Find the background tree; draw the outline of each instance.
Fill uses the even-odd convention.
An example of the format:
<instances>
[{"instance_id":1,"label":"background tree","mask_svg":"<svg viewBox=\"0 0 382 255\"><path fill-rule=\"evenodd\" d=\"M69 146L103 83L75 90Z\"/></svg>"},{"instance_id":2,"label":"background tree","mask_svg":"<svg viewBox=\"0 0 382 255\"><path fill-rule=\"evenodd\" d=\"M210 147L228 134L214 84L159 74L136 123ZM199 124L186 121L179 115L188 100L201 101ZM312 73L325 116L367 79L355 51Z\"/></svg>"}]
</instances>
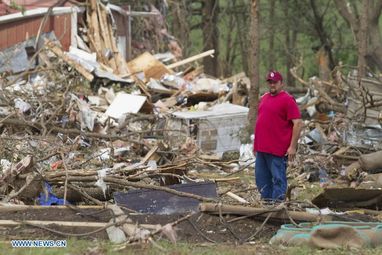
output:
<instances>
[{"instance_id":1,"label":"background tree","mask_svg":"<svg viewBox=\"0 0 382 255\"><path fill-rule=\"evenodd\" d=\"M251 43L249 53L250 51L249 58L249 76L251 83L249 95L249 110L248 117L250 126L254 128L257 115L257 111L259 99L259 53L260 49L259 44L260 40L259 39L259 6L258 4L259 0L251 0L251 18L250 33Z\"/></svg>"},{"instance_id":2,"label":"background tree","mask_svg":"<svg viewBox=\"0 0 382 255\"><path fill-rule=\"evenodd\" d=\"M274 69L275 67L275 59L276 57L274 53L275 35L275 33L270 32L269 34L268 32L269 43L268 54L268 58L265 60L267 61L266 65L269 70ZM268 30L270 31L274 31L276 22L275 22L277 18L275 14L276 14L275 9L275 4L276 0L270 0L269 2L269 6L268 25Z\"/></svg>"},{"instance_id":3,"label":"background tree","mask_svg":"<svg viewBox=\"0 0 382 255\"><path fill-rule=\"evenodd\" d=\"M364 57L366 62L369 67L380 72L382 71L382 45L381 30L379 24L379 17L381 16L382 6L382 1L378 0L363 0L363 15L360 15L359 10L359 1L334 0L338 11L346 21L351 28L355 37L357 46L361 47L363 40L367 40L366 52L364 56L359 56L360 58ZM361 17L367 15L367 20L366 31L361 31Z\"/></svg>"},{"instance_id":4,"label":"background tree","mask_svg":"<svg viewBox=\"0 0 382 255\"><path fill-rule=\"evenodd\" d=\"M189 56L190 52L191 41L190 34L191 29L190 24L189 17L193 10L193 8L190 0L180 0L178 1L174 1L170 7L172 12L170 13L168 23L171 22L171 32L173 36L179 40L181 48L183 49L183 56Z\"/></svg>"},{"instance_id":5,"label":"background tree","mask_svg":"<svg viewBox=\"0 0 382 255\"><path fill-rule=\"evenodd\" d=\"M266 88L261 79L270 68L280 70L287 78L290 67L299 64L299 60L303 58L303 65L299 75L306 79L312 76L319 76L323 79L329 79L331 71L340 62L350 66L356 66L357 62L359 35L362 6L362 1L356 0L257 0L258 7L262 10L259 14L260 30L258 31L259 37L258 64L261 94ZM171 34L178 39L182 47L184 58L197 54L212 47L217 51L215 59L206 58L194 64L203 64L207 70L218 69L207 72L218 77L226 77L244 71L249 77L252 70L249 64L251 45L250 32L252 0L216 0L212 1L202 0L183 0L175 1L153 0L119 0L120 5L123 1L131 6L132 10L143 11L149 11L152 4L165 15L168 28ZM370 0L367 25L368 42L365 57L366 64L376 70L380 70L382 60L381 26L379 20L381 12L382 0ZM133 35L140 44L150 43L155 37L153 33L146 29L149 22L143 18L134 18L132 26L134 30ZM149 50L155 52L167 50L157 45ZM296 81L290 80L287 87L293 86ZM212 12L215 6L219 6L218 11ZM140 51L148 50L144 48ZM143 33L141 28L145 29Z\"/></svg>"},{"instance_id":6,"label":"background tree","mask_svg":"<svg viewBox=\"0 0 382 255\"><path fill-rule=\"evenodd\" d=\"M214 59L209 57L203 59L204 69L204 73L217 77L219 76L219 34L218 27L219 5L219 0L204 0L202 10L202 19L203 41L203 51L212 50L210 49L215 49Z\"/></svg>"}]
</instances>

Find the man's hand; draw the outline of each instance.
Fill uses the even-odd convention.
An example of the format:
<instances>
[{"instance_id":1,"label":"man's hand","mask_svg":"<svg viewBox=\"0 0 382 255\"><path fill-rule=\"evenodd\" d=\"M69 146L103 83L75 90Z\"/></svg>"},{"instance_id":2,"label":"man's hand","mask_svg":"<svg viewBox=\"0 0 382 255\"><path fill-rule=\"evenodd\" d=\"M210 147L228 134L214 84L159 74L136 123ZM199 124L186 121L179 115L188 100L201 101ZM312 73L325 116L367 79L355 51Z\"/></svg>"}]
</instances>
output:
<instances>
[{"instance_id":1,"label":"man's hand","mask_svg":"<svg viewBox=\"0 0 382 255\"><path fill-rule=\"evenodd\" d=\"M296 148L291 146L290 146L287 151L286 156L288 156L288 160L291 161L293 161L295 159L296 153Z\"/></svg>"},{"instance_id":2,"label":"man's hand","mask_svg":"<svg viewBox=\"0 0 382 255\"><path fill-rule=\"evenodd\" d=\"M294 119L292 120L293 124L293 128L291 142L289 147L286 153L286 157L287 155L290 162L294 160L296 155L298 139L299 139L301 130L303 126L303 123L301 119Z\"/></svg>"}]
</instances>

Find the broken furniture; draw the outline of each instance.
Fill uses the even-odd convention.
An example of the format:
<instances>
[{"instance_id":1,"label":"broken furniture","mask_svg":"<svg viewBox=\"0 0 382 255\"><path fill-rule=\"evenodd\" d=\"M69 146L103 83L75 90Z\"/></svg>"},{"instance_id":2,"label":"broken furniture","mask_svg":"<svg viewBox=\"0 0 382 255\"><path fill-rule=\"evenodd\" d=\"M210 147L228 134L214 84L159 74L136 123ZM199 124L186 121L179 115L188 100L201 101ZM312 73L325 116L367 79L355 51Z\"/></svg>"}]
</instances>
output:
<instances>
[{"instance_id":1,"label":"broken furniture","mask_svg":"<svg viewBox=\"0 0 382 255\"><path fill-rule=\"evenodd\" d=\"M247 120L248 108L227 103L224 103L213 106L210 110L202 111L194 111L180 112L180 111L172 113L172 117L168 123L168 129L173 131L167 133L170 143L175 147L183 145L188 136L195 139L198 146L203 152L212 152L220 155L226 151L239 150L241 144L239 135L241 130L244 128Z\"/></svg>"}]
</instances>

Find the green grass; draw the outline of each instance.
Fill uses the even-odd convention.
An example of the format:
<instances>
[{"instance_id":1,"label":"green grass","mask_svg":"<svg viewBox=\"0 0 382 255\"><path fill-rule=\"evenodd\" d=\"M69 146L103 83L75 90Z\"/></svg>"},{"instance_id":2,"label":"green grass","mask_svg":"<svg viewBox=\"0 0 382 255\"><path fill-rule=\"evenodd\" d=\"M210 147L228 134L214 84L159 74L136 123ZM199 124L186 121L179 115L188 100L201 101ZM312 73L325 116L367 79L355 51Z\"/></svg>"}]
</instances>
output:
<instances>
[{"instance_id":1,"label":"green grass","mask_svg":"<svg viewBox=\"0 0 382 255\"><path fill-rule=\"evenodd\" d=\"M311 201L314 198L319 194L325 190L321 187L320 186L318 182L314 182L316 183L306 183L303 188L299 187L295 188L296 195L293 197L292 198L293 200L302 201L307 200Z\"/></svg>"},{"instance_id":2,"label":"green grass","mask_svg":"<svg viewBox=\"0 0 382 255\"><path fill-rule=\"evenodd\" d=\"M317 254L326 254L339 255L356 254L375 255L382 254L382 248L368 249L324 249L326 250L312 249L306 246L294 247L286 247L272 246L266 243L256 243L255 245L213 244L197 244L179 243L175 245L165 240L158 241L156 245L144 244L133 245L120 250L120 246L114 245L107 241L93 240L88 240L68 239L67 248L12 248L9 241L0 241L1 254L40 255L46 254L51 255L55 255L64 254L68 255L87 254L97 255L106 254L117 254L134 255L138 254L153 255L160 254L183 255L201 255L206 254L210 255L257 254L265 254L269 255L278 254L304 255Z\"/></svg>"}]
</instances>

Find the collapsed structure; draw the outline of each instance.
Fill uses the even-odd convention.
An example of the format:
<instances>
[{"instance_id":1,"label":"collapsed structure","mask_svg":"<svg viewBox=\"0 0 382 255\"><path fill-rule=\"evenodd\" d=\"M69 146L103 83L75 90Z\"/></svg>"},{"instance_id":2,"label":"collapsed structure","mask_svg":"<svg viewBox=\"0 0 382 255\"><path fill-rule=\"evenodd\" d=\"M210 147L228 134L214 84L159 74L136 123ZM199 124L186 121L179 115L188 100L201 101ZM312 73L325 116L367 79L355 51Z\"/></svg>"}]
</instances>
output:
<instances>
[{"instance_id":1,"label":"collapsed structure","mask_svg":"<svg viewBox=\"0 0 382 255\"><path fill-rule=\"evenodd\" d=\"M130 241L148 238L153 233L128 221L128 216L117 205L143 213L175 213L193 211L247 215L258 215L266 219L306 221L319 221L321 216L305 210L311 204L300 206L288 201L283 207L265 209L255 192L248 194L247 189L237 188L235 192L228 186L247 186L235 174L245 171L252 171L254 156L246 134L242 133L246 126L249 80L243 73L222 80L205 74L195 61L214 55L212 50L179 61L179 48L172 42L168 52L154 55L146 51L132 56L131 18L135 16L158 17L160 12L139 13L121 7L93 0L76 6L62 0L55 6L49 1L42 1L26 11L0 16L0 35L1 105L1 195L4 206L20 204L39 205L93 204L106 207L119 216L118 221ZM306 94L297 100L306 116L306 131L300 142L300 155L290 169L289 177L292 181L288 195L290 201L306 191L306 183L320 181L325 190L312 201L316 206L343 209L360 207L379 215L380 197L380 173L382 168L380 153L381 127L380 80L376 76L359 82L353 72L346 76L338 69L330 82L312 78L307 82L299 77L295 68L291 73L306 87ZM109 237L116 242L125 241L116 229L109 229ZM241 205L237 208L215 204L218 200ZM219 176L203 177L203 172L213 172ZM165 231L161 227L153 232Z\"/></svg>"}]
</instances>

